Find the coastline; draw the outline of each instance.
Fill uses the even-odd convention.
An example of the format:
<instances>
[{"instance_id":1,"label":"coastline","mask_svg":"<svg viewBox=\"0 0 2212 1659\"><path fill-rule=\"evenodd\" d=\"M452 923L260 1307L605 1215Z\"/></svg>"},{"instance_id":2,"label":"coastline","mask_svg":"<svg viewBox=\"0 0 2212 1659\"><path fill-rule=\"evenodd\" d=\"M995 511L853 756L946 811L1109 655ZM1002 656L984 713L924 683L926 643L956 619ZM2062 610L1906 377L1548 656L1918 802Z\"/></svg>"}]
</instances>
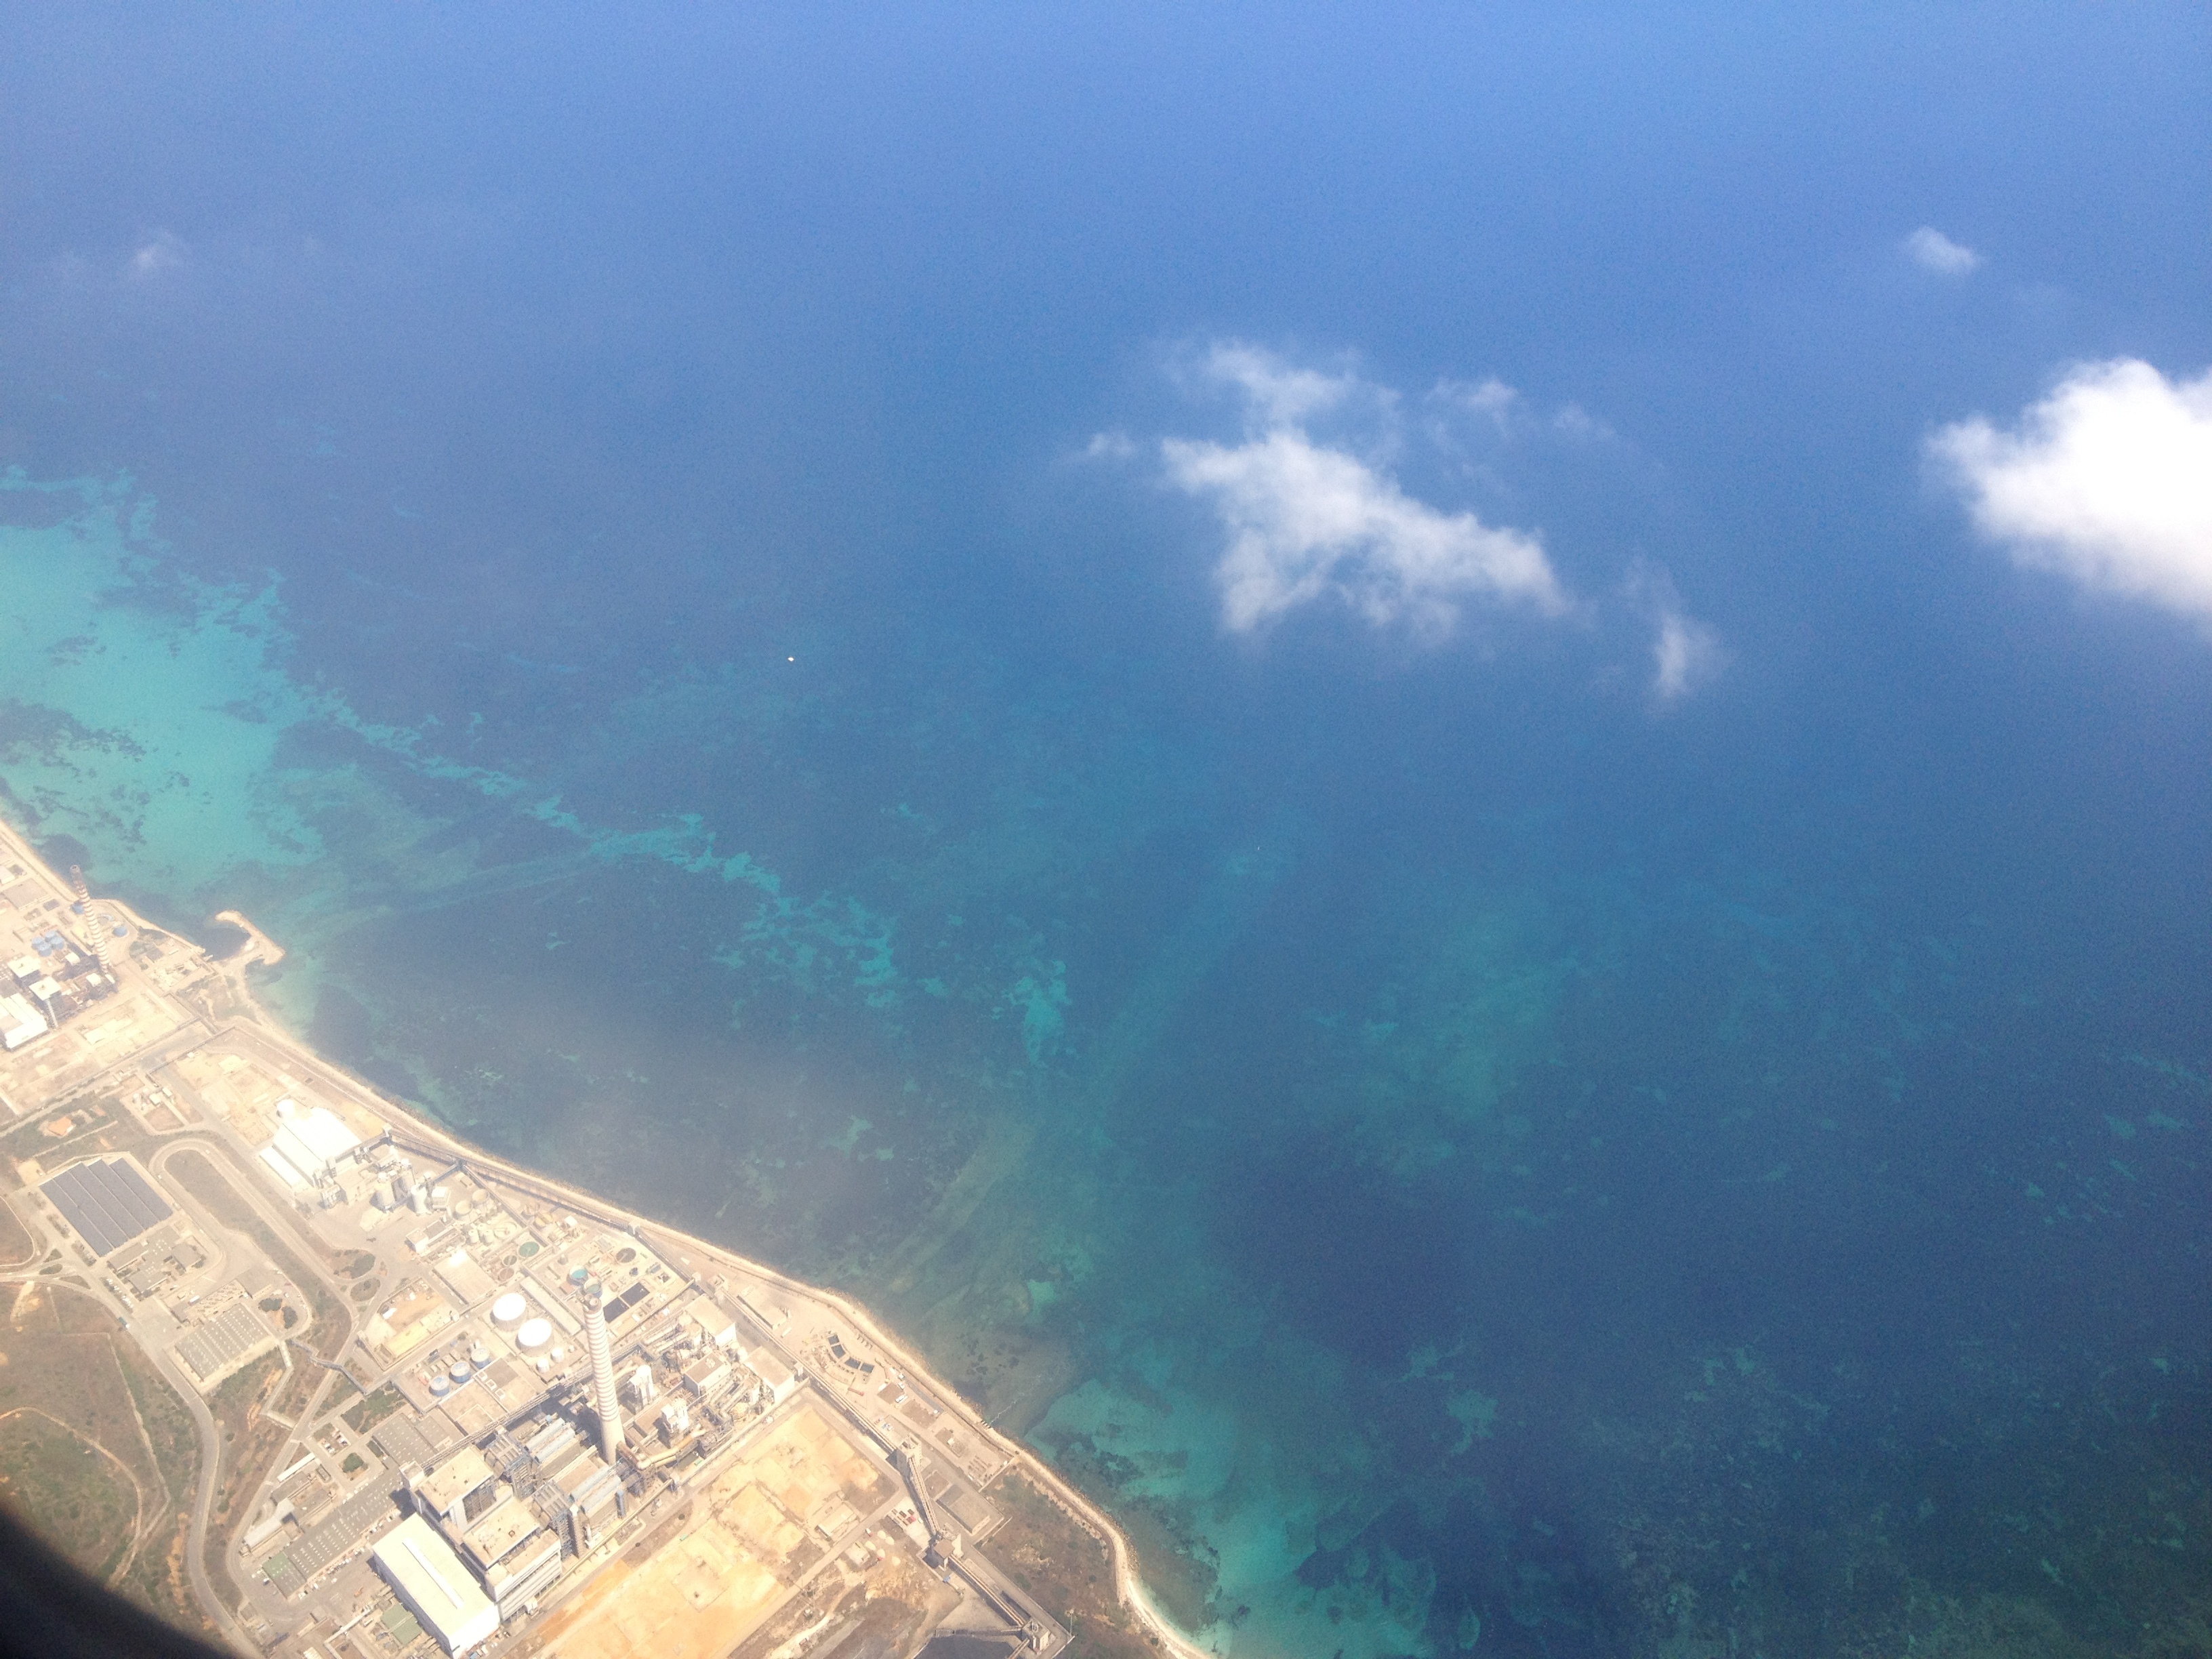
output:
<instances>
[{"instance_id":1,"label":"coastline","mask_svg":"<svg viewBox=\"0 0 2212 1659\"><path fill-rule=\"evenodd\" d=\"M249 970L283 960L285 950L240 911L228 908L213 918L247 934L248 945L213 963L234 1006L228 1024L247 1025L258 1039L392 1127L497 1179L539 1192L568 1207L617 1226L641 1228L655 1249L690 1251L835 1310L880 1351L946 1398L957 1393L860 1304L836 1291L794 1279L776 1267L613 1204L600 1196L485 1151L460 1138L313 1048L273 1015L257 995ZM969 1424L1030 1481L1108 1548L1112 1558L1116 1595L1158 1649L1183 1659L1208 1659L1212 1650L1200 1646L1162 1612L1144 1581L1135 1547L1118 1523L1024 1443L1003 1433L978 1412ZM37 867L58 886L63 879L23 831L0 817L0 852ZM96 903L127 919L134 929L165 933L118 898L100 896Z\"/></svg>"}]
</instances>

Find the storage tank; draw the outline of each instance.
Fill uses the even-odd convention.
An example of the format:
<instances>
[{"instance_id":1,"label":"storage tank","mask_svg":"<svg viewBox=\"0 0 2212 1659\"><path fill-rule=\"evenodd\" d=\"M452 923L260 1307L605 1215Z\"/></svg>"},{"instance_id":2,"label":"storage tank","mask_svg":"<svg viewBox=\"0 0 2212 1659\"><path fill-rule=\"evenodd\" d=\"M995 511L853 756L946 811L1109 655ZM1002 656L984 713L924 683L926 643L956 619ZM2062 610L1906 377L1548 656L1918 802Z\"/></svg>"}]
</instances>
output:
<instances>
[{"instance_id":1,"label":"storage tank","mask_svg":"<svg viewBox=\"0 0 2212 1659\"><path fill-rule=\"evenodd\" d=\"M526 1320L520 1324L516 1334L518 1346L526 1353L534 1353L545 1348L550 1339L552 1328L550 1320L543 1317L532 1317Z\"/></svg>"},{"instance_id":2,"label":"storage tank","mask_svg":"<svg viewBox=\"0 0 2212 1659\"><path fill-rule=\"evenodd\" d=\"M441 1398L449 1393L451 1385L442 1372L431 1374L428 1385L429 1393L434 1397Z\"/></svg>"},{"instance_id":3,"label":"storage tank","mask_svg":"<svg viewBox=\"0 0 2212 1659\"><path fill-rule=\"evenodd\" d=\"M581 1288L588 1282L589 1272L587 1267L579 1266L570 1271L568 1276L570 1283L574 1285Z\"/></svg>"},{"instance_id":4,"label":"storage tank","mask_svg":"<svg viewBox=\"0 0 2212 1659\"><path fill-rule=\"evenodd\" d=\"M469 1356L470 1362L474 1368L482 1369L489 1363L490 1352L486 1344L479 1340L472 1344Z\"/></svg>"},{"instance_id":5,"label":"storage tank","mask_svg":"<svg viewBox=\"0 0 2212 1659\"><path fill-rule=\"evenodd\" d=\"M492 1317L495 1326L504 1330L513 1329L523 1322L527 1312L526 1298L519 1291L507 1291L495 1298L492 1309Z\"/></svg>"},{"instance_id":6,"label":"storage tank","mask_svg":"<svg viewBox=\"0 0 2212 1659\"><path fill-rule=\"evenodd\" d=\"M456 1385L467 1382L472 1373L472 1369L469 1362L465 1358L457 1361L452 1365L450 1373L453 1381Z\"/></svg>"}]
</instances>

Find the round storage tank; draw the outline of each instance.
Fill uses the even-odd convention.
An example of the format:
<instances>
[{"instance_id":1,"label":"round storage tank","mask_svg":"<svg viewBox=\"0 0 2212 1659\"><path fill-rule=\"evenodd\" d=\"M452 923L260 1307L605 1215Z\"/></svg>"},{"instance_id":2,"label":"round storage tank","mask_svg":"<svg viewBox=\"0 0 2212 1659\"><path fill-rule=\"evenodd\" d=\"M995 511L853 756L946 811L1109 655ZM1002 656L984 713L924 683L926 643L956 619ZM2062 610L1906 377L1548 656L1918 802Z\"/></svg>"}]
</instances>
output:
<instances>
[{"instance_id":1,"label":"round storage tank","mask_svg":"<svg viewBox=\"0 0 2212 1659\"><path fill-rule=\"evenodd\" d=\"M471 1368L467 1360L464 1359L453 1364L450 1373L453 1382L457 1384L466 1383L471 1374Z\"/></svg>"},{"instance_id":2,"label":"round storage tank","mask_svg":"<svg viewBox=\"0 0 2212 1659\"><path fill-rule=\"evenodd\" d=\"M550 1321L542 1317L533 1317L524 1321L517 1331L517 1345L526 1352L535 1352L544 1348L550 1340L551 1330Z\"/></svg>"},{"instance_id":3,"label":"round storage tank","mask_svg":"<svg viewBox=\"0 0 2212 1659\"><path fill-rule=\"evenodd\" d=\"M520 1291L508 1291L498 1297L492 1305L492 1318L495 1325L502 1329L512 1329L524 1322L527 1311L527 1302Z\"/></svg>"},{"instance_id":4,"label":"round storage tank","mask_svg":"<svg viewBox=\"0 0 2212 1659\"><path fill-rule=\"evenodd\" d=\"M550 1352L550 1358L556 1364L564 1362L567 1355L566 1346L556 1345Z\"/></svg>"},{"instance_id":5,"label":"round storage tank","mask_svg":"<svg viewBox=\"0 0 2212 1659\"><path fill-rule=\"evenodd\" d=\"M449 1392L451 1385L442 1373L433 1373L428 1382L428 1391L433 1396L442 1397Z\"/></svg>"},{"instance_id":6,"label":"round storage tank","mask_svg":"<svg viewBox=\"0 0 2212 1659\"><path fill-rule=\"evenodd\" d=\"M489 1362L490 1355L488 1346L482 1340L477 1340L471 1346L469 1357L470 1362L474 1368L482 1369Z\"/></svg>"},{"instance_id":7,"label":"round storage tank","mask_svg":"<svg viewBox=\"0 0 2212 1659\"><path fill-rule=\"evenodd\" d=\"M571 1270L568 1277L572 1285L581 1288L589 1279L588 1267L580 1266Z\"/></svg>"},{"instance_id":8,"label":"round storage tank","mask_svg":"<svg viewBox=\"0 0 2212 1659\"><path fill-rule=\"evenodd\" d=\"M551 1364L549 1358L541 1356L534 1362L536 1370L540 1376L549 1376L551 1370Z\"/></svg>"}]
</instances>

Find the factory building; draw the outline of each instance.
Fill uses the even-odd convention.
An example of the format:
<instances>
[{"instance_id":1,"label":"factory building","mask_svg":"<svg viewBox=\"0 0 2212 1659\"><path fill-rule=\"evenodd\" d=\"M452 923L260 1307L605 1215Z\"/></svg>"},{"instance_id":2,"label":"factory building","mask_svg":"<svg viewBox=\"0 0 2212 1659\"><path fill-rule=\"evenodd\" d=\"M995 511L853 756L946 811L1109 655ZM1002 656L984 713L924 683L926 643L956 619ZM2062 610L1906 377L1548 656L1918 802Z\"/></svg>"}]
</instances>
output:
<instances>
[{"instance_id":1,"label":"factory building","mask_svg":"<svg viewBox=\"0 0 2212 1659\"><path fill-rule=\"evenodd\" d=\"M515 1497L503 1496L460 1539L462 1555L505 1620L513 1618L559 1577L562 1559L562 1542L555 1533L541 1526L531 1506Z\"/></svg>"},{"instance_id":2,"label":"factory building","mask_svg":"<svg viewBox=\"0 0 2212 1659\"><path fill-rule=\"evenodd\" d=\"M0 1041L9 1052L45 1034L49 1028L45 1017L25 995L12 993L0 997Z\"/></svg>"},{"instance_id":3,"label":"factory building","mask_svg":"<svg viewBox=\"0 0 2212 1659\"><path fill-rule=\"evenodd\" d=\"M684 1388L696 1397L705 1399L717 1393L729 1382L732 1376L732 1366L727 1357L718 1352L710 1352L684 1367L682 1373Z\"/></svg>"},{"instance_id":4,"label":"factory building","mask_svg":"<svg viewBox=\"0 0 2212 1659\"><path fill-rule=\"evenodd\" d=\"M431 1633L448 1655L457 1655L483 1643L497 1631L501 1619L500 1609L483 1592L443 1539L419 1514L405 1517L372 1551L376 1565L422 1626Z\"/></svg>"},{"instance_id":5,"label":"factory building","mask_svg":"<svg viewBox=\"0 0 2212 1659\"><path fill-rule=\"evenodd\" d=\"M558 1419L532 1437L527 1448L538 1468L538 1493L557 1517L575 1554L585 1554L622 1513L624 1505L619 1472L581 1439L572 1425Z\"/></svg>"},{"instance_id":6,"label":"factory building","mask_svg":"<svg viewBox=\"0 0 2212 1659\"><path fill-rule=\"evenodd\" d=\"M754 1349L746 1357L745 1364L763 1382L771 1404L781 1404L796 1392L799 1381L797 1372L774 1348L763 1346Z\"/></svg>"},{"instance_id":7,"label":"factory building","mask_svg":"<svg viewBox=\"0 0 2212 1659\"><path fill-rule=\"evenodd\" d=\"M337 1115L319 1103L302 1114L296 1102L288 1097L277 1103L278 1130L261 1158L280 1178L295 1186L313 1186L335 1174L340 1164L355 1157L362 1143L358 1136Z\"/></svg>"},{"instance_id":8,"label":"factory building","mask_svg":"<svg viewBox=\"0 0 2212 1659\"><path fill-rule=\"evenodd\" d=\"M473 1522L493 1507L499 1497L497 1477L482 1451L473 1444L465 1444L432 1471L409 1482L416 1513L439 1522L457 1537L464 1534Z\"/></svg>"}]
</instances>

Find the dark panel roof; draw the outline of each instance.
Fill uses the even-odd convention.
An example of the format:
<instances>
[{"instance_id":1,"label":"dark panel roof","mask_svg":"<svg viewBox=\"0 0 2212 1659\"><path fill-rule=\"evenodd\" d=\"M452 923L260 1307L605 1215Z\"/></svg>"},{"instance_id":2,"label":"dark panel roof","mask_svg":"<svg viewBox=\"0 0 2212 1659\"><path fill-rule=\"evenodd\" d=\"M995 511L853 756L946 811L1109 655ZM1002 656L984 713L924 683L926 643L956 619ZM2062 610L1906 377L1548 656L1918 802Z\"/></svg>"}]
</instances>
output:
<instances>
[{"instance_id":1,"label":"dark panel roof","mask_svg":"<svg viewBox=\"0 0 2212 1659\"><path fill-rule=\"evenodd\" d=\"M173 1210L136 1169L120 1160L85 1164L66 1170L43 1183L42 1191L62 1212L64 1218L98 1256L106 1255L168 1217Z\"/></svg>"}]
</instances>

